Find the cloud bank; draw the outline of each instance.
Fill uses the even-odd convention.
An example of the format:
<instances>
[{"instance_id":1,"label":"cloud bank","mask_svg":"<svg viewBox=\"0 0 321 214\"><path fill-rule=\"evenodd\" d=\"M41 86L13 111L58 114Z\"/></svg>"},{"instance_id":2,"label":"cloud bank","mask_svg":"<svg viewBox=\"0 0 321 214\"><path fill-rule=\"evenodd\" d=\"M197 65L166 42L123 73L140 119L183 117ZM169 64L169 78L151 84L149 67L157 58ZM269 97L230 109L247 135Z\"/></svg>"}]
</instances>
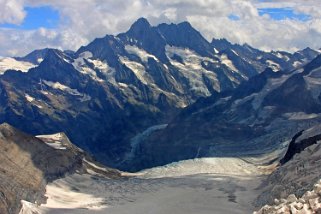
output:
<instances>
[{"instance_id":1,"label":"cloud bank","mask_svg":"<svg viewBox=\"0 0 321 214\"><path fill-rule=\"evenodd\" d=\"M48 6L59 12L60 18L58 26L53 29L41 28L30 30L0 28L0 56L24 55L34 49L49 47L74 50L96 38L109 34L115 34L126 31L134 21L141 17L145 17L154 25L161 23L178 23L184 21L188 21L210 41L213 38L226 38L232 42L241 44L247 43L255 47L267 50L284 50L293 51L307 47L321 49L321 6L317 0L286 0L281 2L276 0L124 0L120 1L108 0L66 0L62 1L50 0L0 0L0 23L9 23L18 25L22 23L27 14L24 7L39 7ZM267 8L283 8L293 10L294 13L309 15L309 20L304 20L288 18L280 20L273 19L273 14L260 14L258 10Z\"/></svg>"}]
</instances>

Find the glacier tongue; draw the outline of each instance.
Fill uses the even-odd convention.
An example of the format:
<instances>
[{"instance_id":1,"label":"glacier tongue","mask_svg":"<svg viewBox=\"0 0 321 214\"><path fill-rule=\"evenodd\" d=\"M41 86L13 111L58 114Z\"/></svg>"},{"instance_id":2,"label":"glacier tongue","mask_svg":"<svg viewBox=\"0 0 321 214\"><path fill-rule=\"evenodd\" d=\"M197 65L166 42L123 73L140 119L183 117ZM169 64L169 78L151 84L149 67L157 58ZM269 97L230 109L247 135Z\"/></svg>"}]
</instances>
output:
<instances>
[{"instance_id":1,"label":"glacier tongue","mask_svg":"<svg viewBox=\"0 0 321 214\"><path fill-rule=\"evenodd\" d=\"M220 214L227 213L249 213L256 208L252 207L252 203L260 192L256 187L259 185L263 177L264 172L259 166L263 159L268 157L261 157L256 159L226 158L203 158L188 160L170 164L165 166L149 169L136 173L122 173L123 178L119 179L114 179L106 178L96 173L88 172L84 174L76 173L55 181L47 185L47 203L40 206L24 203L23 211L19 214L30 214L27 212L35 210L40 214L48 214L52 213L59 214L79 214L90 213L101 214L105 213L116 214L139 214L144 213L163 214L172 213L179 214L194 213L209 214L216 213Z\"/></svg>"}]
</instances>

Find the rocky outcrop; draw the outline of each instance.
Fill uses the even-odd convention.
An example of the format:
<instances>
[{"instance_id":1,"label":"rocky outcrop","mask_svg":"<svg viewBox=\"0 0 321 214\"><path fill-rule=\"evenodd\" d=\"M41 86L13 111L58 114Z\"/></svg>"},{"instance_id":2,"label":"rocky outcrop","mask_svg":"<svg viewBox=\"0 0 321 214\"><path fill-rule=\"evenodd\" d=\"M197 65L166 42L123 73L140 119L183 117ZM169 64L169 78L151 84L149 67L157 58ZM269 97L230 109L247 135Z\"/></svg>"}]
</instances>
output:
<instances>
[{"instance_id":1,"label":"rocky outcrop","mask_svg":"<svg viewBox=\"0 0 321 214\"><path fill-rule=\"evenodd\" d=\"M301 198L297 198L294 194L289 195L286 199L275 199L273 205L266 205L256 212L253 213L256 214L320 214L321 212L321 180L318 180L320 181L316 184L315 184L312 191L307 191Z\"/></svg>"},{"instance_id":2,"label":"rocky outcrop","mask_svg":"<svg viewBox=\"0 0 321 214\"><path fill-rule=\"evenodd\" d=\"M81 150L72 144L66 136L62 133L55 135L39 136L39 138L31 136L16 129L8 124L2 124L0 127L0 214L14 214L19 213L21 206L21 200L25 200L30 202L39 204L45 202L45 191L46 183L75 172L84 172L89 169L95 170L99 172L103 171L103 174L111 176L120 176L119 172L115 170L103 170L90 164L92 160Z\"/></svg>"},{"instance_id":3,"label":"rocky outcrop","mask_svg":"<svg viewBox=\"0 0 321 214\"><path fill-rule=\"evenodd\" d=\"M321 143L319 138L321 131L321 125L317 125L296 135L293 142L297 142L296 149L293 150L293 146L290 148L291 152L288 150L285 156L282 160L283 164L281 165L270 175L266 179L259 188L262 192L255 203L258 206L262 206L265 204L272 204L275 198L287 198L287 195L294 194L298 197L302 197L308 190L312 189L314 184L321 178L321 163L320 159L321 153ZM310 146L304 147L299 147L306 144L304 142L309 142ZM284 163L284 159L289 161ZM289 158L289 154L291 154L291 158ZM303 144L299 143L303 141ZM301 152L294 152L299 151Z\"/></svg>"}]
</instances>

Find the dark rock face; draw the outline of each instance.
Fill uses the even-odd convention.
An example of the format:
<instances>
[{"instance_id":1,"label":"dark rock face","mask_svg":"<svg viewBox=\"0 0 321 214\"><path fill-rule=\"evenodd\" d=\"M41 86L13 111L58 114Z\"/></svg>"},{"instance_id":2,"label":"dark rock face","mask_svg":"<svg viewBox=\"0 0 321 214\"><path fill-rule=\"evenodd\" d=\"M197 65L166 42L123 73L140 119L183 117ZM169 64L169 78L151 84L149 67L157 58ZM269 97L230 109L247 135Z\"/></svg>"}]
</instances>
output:
<instances>
[{"instance_id":1,"label":"dark rock face","mask_svg":"<svg viewBox=\"0 0 321 214\"><path fill-rule=\"evenodd\" d=\"M284 164L288 162L296 155L300 153L307 148L313 145L313 144L317 144L320 139L321 141L321 134L309 137L298 142L296 142L296 139L300 136L301 136L303 131L302 131L295 135L290 143L287 151L283 158L280 160L280 164L284 165Z\"/></svg>"},{"instance_id":2,"label":"dark rock face","mask_svg":"<svg viewBox=\"0 0 321 214\"><path fill-rule=\"evenodd\" d=\"M245 82L234 90L214 95L209 98L202 99L186 108L175 118L169 124L166 129L153 133L146 141L141 144L140 162L136 163L137 169L161 165L182 159L188 159L197 157L220 156L246 156L250 154L259 154L265 151L271 151L278 148L282 142L304 128L308 128L320 122L320 107L319 92L321 88L313 83L319 81L319 73L320 67L314 66L308 76L302 69L291 73L283 72L276 73L269 69ZM302 147L298 144L290 150L295 153L299 152L311 143L316 142L314 137L307 141L303 141ZM310 63L315 64L315 60ZM306 67L311 67L308 63Z\"/></svg>"},{"instance_id":3,"label":"dark rock face","mask_svg":"<svg viewBox=\"0 0 321 214\"><path fill-rule=\"evenodd\" d=\"M23 57L17 57L15 58L16 60L29 62L35 64L39 64L39 61L42 59L44 59L49 49L48 48L44 48L46 49L36 50L30 53Z\"/></svg>"},{"instance_id":4,"label":"dark rock face","mask_svg":"<svg viewBox=\"0 0 321 214\"><path fill-rule=\"evenodd\" d=\"M308 113L319 113L321 109L319 101L313 99L311 92L309 90L302 74L296 74L291 77L281 86L273 91L267 96L265 98L263 105L268 106L278 106L278 109L283 112L297 112L302 111Z\"/></svg>"}]
</instances>

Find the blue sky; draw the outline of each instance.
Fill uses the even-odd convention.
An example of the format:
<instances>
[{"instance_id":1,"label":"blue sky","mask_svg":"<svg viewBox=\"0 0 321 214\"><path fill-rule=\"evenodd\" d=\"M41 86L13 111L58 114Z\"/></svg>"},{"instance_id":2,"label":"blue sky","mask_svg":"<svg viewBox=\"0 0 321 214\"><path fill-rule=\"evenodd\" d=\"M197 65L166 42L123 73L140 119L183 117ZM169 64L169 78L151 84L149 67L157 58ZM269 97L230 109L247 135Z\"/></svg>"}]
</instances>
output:
<instances>
[{"instance_id":1,"label":"blue sky","mask_svg":"<svg viewBox=\"0 0 321 214\"><path fill-rule=\"evenodd\" d=\"M260 15L264 15L265 14L269 15L272 19L276 20L293 19L302 21L306 21L310 19L311 18L309 15L302 13L295 12L292 8L262 8L258 10Z\"/></svg>"},{"instance_id":2,"label":"blue sky","mask_svg":"<svg viewBox=\"0 0 321 214\"><path fill-rule=\"evenodd\" d=\"M58 11L49 6L45 6L41 7L25 7L26 15L25 19L20 25L4 23L6 24L0 24L0 27L4 28L19 29L23 29L28 30L37 29L41 27L51 29L55 28L58 26L60 18ZM303 13L296 13L293 9L289 8L262 8L258 9L260 16L266 15L270 15L271 19L278 20L293 19L295 20L306 21L312 18L308 15ZM229 18L236 21L240 19L237 15L231 14Z\"/></svg>"},{"instance_id":3,"label":"blue sky","mask_svg":"<svg viewBox=\"0 0 321 214\"><path fill-rule=\"evenodd\" d=\"M248 43L254 47L266 50L281 50L294 51L308 47L319 49L321 45L321 5L319 0L208 0L123 0L119 1L109 0L12 0L0 1L0 56L19 56L27 54L33 50L47 47L76 50L82 45L86 45L95 38L102 37L108 34L116 35L127 30L131 24L141 17L147 18L153 26L162 23L176 23L188 21L209 41L215 38L225 38L231 42L241 44Z\"/></svg>"},{"instance_id":4,"label":"blue sky","mask_svg":"<svg viewBox=\"0 0 321 214\"><path fill-rule=\"evenodd\" d=\"M41 27L52 29L57 27L60 19L58 11L49 6L44 6L42 7L26 7L24 8L26 12L26 16L23 22L23 23L16 25L18 24L10 24L8 23L0 24L0 27L4 28L19 29L28 30L37 29Z\"/></svg>"}]
</instances>

